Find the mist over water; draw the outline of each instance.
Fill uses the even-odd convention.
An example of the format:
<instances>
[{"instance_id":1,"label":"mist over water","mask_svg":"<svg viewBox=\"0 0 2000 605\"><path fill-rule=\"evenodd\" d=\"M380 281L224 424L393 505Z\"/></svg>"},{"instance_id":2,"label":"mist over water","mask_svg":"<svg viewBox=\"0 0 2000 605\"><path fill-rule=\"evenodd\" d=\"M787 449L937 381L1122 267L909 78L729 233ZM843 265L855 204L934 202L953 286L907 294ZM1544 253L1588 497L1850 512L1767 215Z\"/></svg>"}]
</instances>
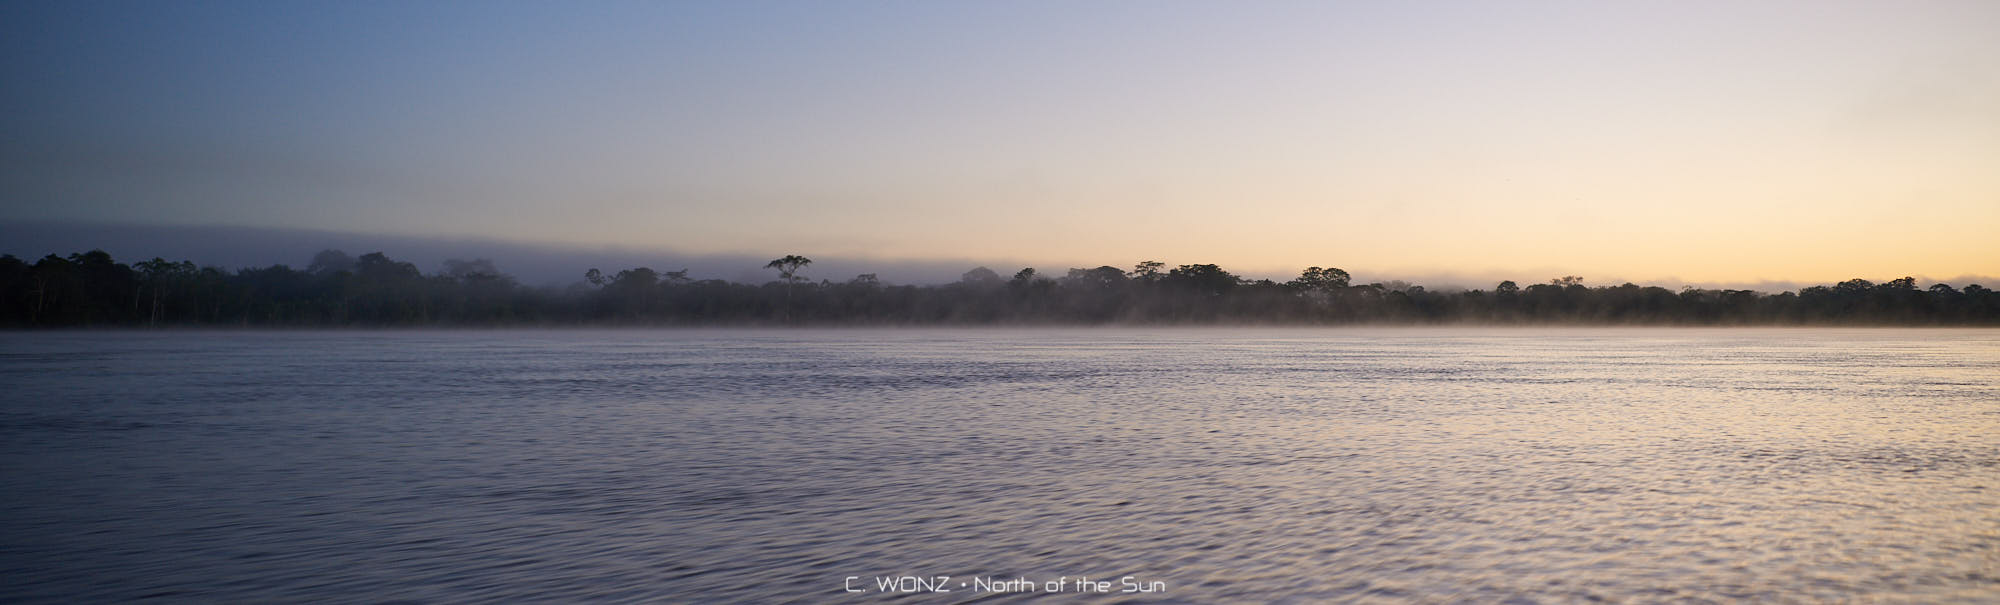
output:
<instances>
[{"instance_id":1,"label":"mist over water","mask_svg":"<svg viewBox=\"0 0 2000 605\"><path fill-rule=\"evenodd\" d=\"M0 333L0 601L61 602L163 598L169 601L883 601L875 578L951 576L948 593L921 593L922 599L957 603L996 597L957 585L976 577L1161 581L1167 601L1461 601L1544 600L1959 601L2000 599L2000 330L1970 329L980 329L976 330L796 330Z\"/></svg>"}]
</instances>

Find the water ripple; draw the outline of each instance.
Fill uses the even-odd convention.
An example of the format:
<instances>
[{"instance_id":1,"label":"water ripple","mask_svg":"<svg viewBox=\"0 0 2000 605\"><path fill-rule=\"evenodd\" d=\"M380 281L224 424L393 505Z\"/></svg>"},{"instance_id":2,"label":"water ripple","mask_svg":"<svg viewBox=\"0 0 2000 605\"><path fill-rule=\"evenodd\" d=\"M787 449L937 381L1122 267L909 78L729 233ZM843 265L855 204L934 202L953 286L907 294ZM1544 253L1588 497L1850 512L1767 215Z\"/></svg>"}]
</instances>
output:
<instances>
[{"instance_id":1,"label":"water ripple","mask_svg":"<svg viewBox=\"0 0 2000 605\"><path fill-rule=\"evenodd\" d=\"M349 602L580 601L631 602L1030 601L1040 592L874 594L872 579L901 576L1165 581L1166 593L1098 595L1106 602L2000 601L2000 334L1978 330L1212 330L840 330L223 333L52 333L0 335L0 578L0 601ZM848 576L868 578L871 595L843 593Z\"/></svg>"}]
</instances>

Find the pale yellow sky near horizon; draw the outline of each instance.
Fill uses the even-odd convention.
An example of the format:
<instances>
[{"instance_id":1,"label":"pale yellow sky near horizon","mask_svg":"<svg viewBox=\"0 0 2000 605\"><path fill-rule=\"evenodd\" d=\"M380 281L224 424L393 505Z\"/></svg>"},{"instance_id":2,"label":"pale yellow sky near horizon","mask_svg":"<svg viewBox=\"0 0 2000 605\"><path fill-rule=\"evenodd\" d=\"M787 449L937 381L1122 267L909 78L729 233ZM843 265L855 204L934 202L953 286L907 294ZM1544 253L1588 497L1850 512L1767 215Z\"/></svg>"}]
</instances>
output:
<instances>
[{"instance_id":1,"label":"pale yellow sky near horizon","mask_svg":"<svg viewBox=\"0 0 2000 605\"><path fill-rule=\"evenodd\" d=\"M253 7L220 21L168 10L140 29L54 8L23 16L8 79L42 84L6 97L5 219L117 220L183 224L232 224L667 248L693 253L810 254L893 259L1005 259L1050 268L1163 260L1277 275L1313 264L1386 274L1555 275L1639 281L1826 282L1855 277L2000 275L2000 3L1823 1L1744 3L1032 3L606 7L588 13L553 5L356 6L312 16L281 7ZM123 36L119 47L75 42Z\"/></svg>"}]
</instances>

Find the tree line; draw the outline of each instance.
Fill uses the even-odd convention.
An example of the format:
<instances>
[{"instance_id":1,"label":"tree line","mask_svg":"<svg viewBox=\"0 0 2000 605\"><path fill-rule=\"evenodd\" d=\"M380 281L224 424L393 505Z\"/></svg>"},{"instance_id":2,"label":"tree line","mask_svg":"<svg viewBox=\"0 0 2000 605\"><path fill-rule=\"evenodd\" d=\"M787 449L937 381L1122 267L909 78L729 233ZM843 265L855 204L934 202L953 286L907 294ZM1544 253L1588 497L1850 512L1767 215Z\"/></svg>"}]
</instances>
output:
<instances>
[{"instance_id":1,"label":"tree line","mask_svg":"<svg viewBox=\"0 0 2000 605\"><path fill-rule=\"evenodd\" d=\"M890 285L867 273L842 281L808 278L809 258L791 254L768 263L779 279L760 284L689 278L686 271L658 271L642 267L607 273L593 267L567 288L523 286L485 260L452 260L431 274L378 252L354 257L337 250L322 251L302 270L281 264L233 271L156 258L128 265L94 250L62 257L51 254L32 263L0 255L0 325L13 328L180 326L415 326L863 324L884 325L1073 324L1304 324L1403 323L1718 325L2000 325L2000 297L1981 285L1920 287L1909 277L1875 283L1861 279L1773 294L1745 290L1669 289L1631 284L1590 287L1573 275L1523 287L1509 280L1488 289L1436 291L1400 282L1358 284L1342 269L1311 267L1292 280L1244 279L1213 264L1167 265L1150 260L1126 269L1102 265L1049 276L1027 267L1007 277L980 266L954 283L935 285Z\"/></svg>"}]
</instances>

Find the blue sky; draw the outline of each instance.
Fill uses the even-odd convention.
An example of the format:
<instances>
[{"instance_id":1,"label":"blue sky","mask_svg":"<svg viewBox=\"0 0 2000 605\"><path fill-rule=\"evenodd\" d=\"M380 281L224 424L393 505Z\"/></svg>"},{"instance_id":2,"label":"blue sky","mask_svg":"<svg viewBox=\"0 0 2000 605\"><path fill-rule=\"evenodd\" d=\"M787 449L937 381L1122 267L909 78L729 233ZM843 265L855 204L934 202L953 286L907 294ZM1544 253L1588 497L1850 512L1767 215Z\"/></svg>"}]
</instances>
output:
<instances>
[{"instance_id":1,"label":"blue sky","mask_svg":"<svg viewBox=\"0 0 2000 605\"><path fill-rule=\"evenodd\" d=\"M2000 256L1988 242L2000 220L2000 8L1995 2L1054 3L53 2L0 5L0 221L104 221L172 225L226 225L666 249L695 255L801 254L883 259L1001 259L1046 267L1208 262L1265 274L1327 264L1364 272L1530 277L1571 272L1598 279L1735 281L2000 274Z\"/></svg>"}]
</instances>

